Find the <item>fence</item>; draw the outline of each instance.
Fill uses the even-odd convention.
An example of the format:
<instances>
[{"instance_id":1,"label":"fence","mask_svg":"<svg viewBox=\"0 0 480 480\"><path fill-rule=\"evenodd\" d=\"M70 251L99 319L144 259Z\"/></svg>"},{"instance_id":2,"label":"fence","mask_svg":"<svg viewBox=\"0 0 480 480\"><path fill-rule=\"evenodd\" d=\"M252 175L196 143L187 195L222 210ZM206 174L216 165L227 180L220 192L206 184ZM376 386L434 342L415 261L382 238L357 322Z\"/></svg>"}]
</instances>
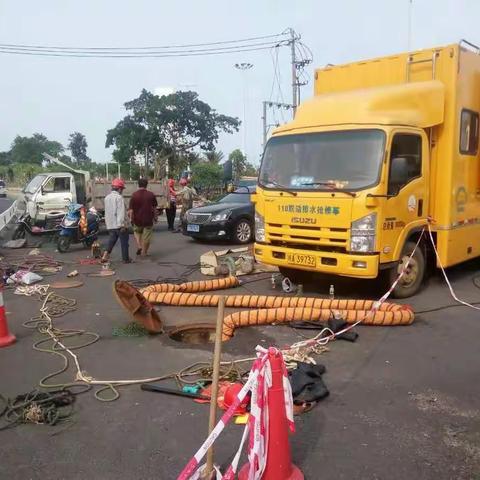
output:
<instances>
[{"instance_id":1,"label":"fence","mask_svg":"<svg viewBox=\"0 0 480 480\"><path fill-rule=\"evenodd\" d=\"M6 227L12 218L16 215L17 209L17 200L15 200L13 204L6 210L0 214L0 232Z\"/></svg>"}]
</instances>

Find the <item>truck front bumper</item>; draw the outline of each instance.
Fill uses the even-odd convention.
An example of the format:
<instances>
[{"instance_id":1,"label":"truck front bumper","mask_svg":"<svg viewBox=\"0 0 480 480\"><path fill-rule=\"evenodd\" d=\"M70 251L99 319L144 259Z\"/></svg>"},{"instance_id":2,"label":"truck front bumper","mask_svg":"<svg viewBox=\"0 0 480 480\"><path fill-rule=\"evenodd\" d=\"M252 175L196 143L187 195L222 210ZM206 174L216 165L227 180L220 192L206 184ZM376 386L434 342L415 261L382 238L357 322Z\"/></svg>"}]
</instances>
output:
<instances>
[{"instance_id":1,"label":"truck front bumper","mask_svg":"<svg viewBox=\"0 0 480 480\"><path fill-rule=\"evenodd\" d=\"M259 262L280 267L331 274L350 277L368 279L377 277L379 270L379 256L375 254L364 255L314 251L310 250L303 250L255 243L254 250L255 257ZM313 267L289 261L288 254L294 254L295 257L302 256L315 256L315 266Z\"/></svg>"}]
</instances>

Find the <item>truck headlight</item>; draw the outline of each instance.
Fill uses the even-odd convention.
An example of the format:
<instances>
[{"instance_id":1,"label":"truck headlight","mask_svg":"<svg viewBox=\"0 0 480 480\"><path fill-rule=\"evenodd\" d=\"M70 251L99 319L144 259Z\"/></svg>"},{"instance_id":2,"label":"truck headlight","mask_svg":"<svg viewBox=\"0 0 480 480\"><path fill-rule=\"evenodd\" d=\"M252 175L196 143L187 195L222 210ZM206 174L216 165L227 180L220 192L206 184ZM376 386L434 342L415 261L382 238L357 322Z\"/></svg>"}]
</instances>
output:
<instances>
[{"instance_id":1,"label":"truck headlight","mask_svg":"<svg viewBox=\"0 0 480 480\"><path fill-rule=\"evenodd\" d=\"M255 240L259 242L265 242L265 226L264 217L259 214L255 211Z\"/></svg>"},{"instance_id":2,"label":"truck headlight","mask_svg":"<svg viewBox=\"0 0 480 480\"><path fill-rule=\"evenodd\" d=\"M219 222L224 221L228 219L231 213L230 209L226 211L224 211L213 216L210 220L212 222Z\"/></svg>"},{"instance_id":3,"label":"truck headlight","mask_svg":"<svg viewBox=\"0 0 480 480\"><path fill-rule=\"evenodd\" d=\"M367 253L375 251L377 213L372 213L351 223L351 237L350 250L353 252L360 252Z\"/></svg>"}]
</instances>

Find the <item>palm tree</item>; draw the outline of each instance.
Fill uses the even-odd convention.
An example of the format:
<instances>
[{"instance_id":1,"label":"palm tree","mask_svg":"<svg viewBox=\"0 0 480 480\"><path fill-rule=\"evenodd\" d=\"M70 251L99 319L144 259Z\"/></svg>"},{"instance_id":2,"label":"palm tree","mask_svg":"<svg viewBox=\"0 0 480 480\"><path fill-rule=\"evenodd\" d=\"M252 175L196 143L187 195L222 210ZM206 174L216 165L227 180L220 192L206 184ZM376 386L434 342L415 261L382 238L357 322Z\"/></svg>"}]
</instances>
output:
<instances>
[{"instance_id":1,"label":"palm tree","mask_svg":"<svg viewBox=\"0 0 480 480\"><path fill-rule=\"evenodd\" d=\"M219 164L224 158L224 154L222 151L212 150L213 151L209 151L204 154L206 159L209 163L215 164Z\"/></svg>"}]
</instances>

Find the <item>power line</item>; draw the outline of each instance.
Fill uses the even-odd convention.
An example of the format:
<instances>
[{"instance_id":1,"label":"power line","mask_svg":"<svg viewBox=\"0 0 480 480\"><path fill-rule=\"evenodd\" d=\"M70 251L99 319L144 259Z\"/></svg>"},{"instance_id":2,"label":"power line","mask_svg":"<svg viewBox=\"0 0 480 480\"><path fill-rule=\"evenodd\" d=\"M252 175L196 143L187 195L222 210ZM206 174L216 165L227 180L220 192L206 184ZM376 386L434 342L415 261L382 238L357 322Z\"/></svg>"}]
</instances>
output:
<instances>
[{"instance_id":1,"label":"power line","mask_svg":"<svg viewBox=\"0 0 480 480\"><path fill-rule=\"evenodd\" d=\"M222 49L208 50L188 51L175 53L171 52L153 52L138 54L99 54L77 53L59 52L33 51L10 49L0 48L0 54L26 55L33 56L58 57L77 58L155 58L182 57L203 56L224 54L267 50L271 49L271 45L267 46L252 47L246 46L226 50Z\"/></svg>"},{"instance_id":2,"label":"power line","mask_svg":"<svg viewBox=\"0 0 480 480\"><path fill-rule=\"evenodd\" d=\"M100 50L108 51L125 50L142 50L180 48L184 48L219 45L234 43L241 43L270 38L275 38L286 35L284 32L279 34L251 37L240 39L211 42L192 44L179 44L159 46L128 47L75 47L53 46L37 45L15 44L0 44L3 47L34 49L41 49L73 51L78 50L87 51L91 50L95 51Z\"/></svg>"}]
</instances>

